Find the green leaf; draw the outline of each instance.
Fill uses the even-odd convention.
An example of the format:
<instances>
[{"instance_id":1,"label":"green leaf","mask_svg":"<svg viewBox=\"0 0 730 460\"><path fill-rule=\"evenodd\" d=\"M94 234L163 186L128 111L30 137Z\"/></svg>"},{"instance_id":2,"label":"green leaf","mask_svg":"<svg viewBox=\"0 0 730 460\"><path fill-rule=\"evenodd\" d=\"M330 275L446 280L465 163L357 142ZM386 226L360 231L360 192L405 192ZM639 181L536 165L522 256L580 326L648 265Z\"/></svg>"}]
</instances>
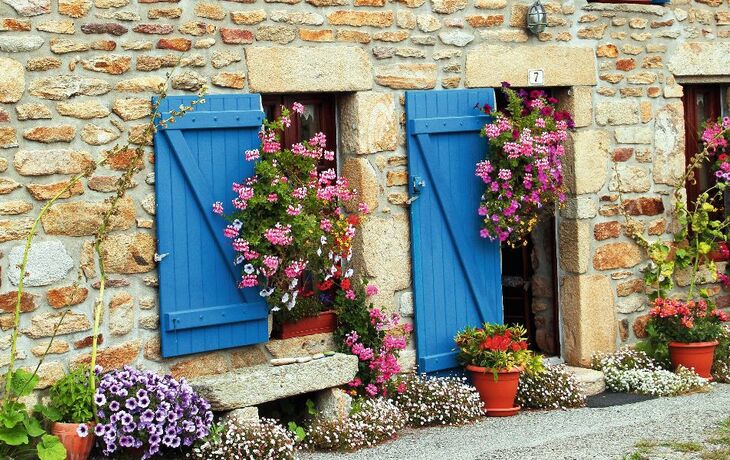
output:
<instances>
[{"instance_id":1,"label":"green leaf","mask_svg":"<svg viewBox=\"0 0 730 460\"><path fill-rule=\"evenodd\" d=\"M12 394L18 397L26 396L32 393L38 382L38 376L22 369L16 369L11 376L11 390Z\"/></svg>"},{"instance_id":2,"label":"green leaf","mask_svg":"<svg viewBox=\"0 0 730 460\"><path fill-rule=\"evenodd\" d=\"M28 443L29 439L25 428L22 424L18 424L11 428L4 427L0 426L0 442L13 446L23 445Z\"/></svg>"},{"instance_id":3,"label":"green leaf","mask_svg":"<svg viewBox=\"0 0 730 460\"><path fill-rule=\"evenodd\" d=\"M40 460L65 460L67 452L64 446L56 436L44 434L37 446L37 452Z\"/></svg>"},{"instance_id":4,"label":"green leaf","mask_svg":"<svg viewBox=\"0 0 730 460\"><path fill-rule=\"evenodd\" d=\"M57 422L61 420L61 415L59 411L55 408L50 406L46 406L41 404L35 406L34 410L50 421Z\"/></svg>"},{"instance_id":5,"label":"green leaf","mask_svg":"<svg viewBox=\"0 0 730 460\"><path fill-rule=\"evenodd\" d=\"M307 399L306 404L307 410L309 415L316 416L318 412L315 403L311 399Z\"/></svg>"},{"instance_id":6,"label":"green leaf","mask_svg":"<svg viewBox=\"0 0 730 460\"><path fill-rule=\"evenodd\" d=\"M38 420L30 416L26 416L23 421L23 425L24 425L26 429L28 434L32 437L36 437L40 436L45 433L45 431L40 424Z\"/></svg>"}]
</instances>

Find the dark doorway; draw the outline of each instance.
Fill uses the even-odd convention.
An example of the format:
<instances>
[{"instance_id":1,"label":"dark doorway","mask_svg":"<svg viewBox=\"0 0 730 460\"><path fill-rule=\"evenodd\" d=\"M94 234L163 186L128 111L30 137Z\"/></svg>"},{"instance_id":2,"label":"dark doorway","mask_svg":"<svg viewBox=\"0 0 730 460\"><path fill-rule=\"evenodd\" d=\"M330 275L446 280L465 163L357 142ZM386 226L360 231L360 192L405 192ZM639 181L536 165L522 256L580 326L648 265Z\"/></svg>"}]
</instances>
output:
<instances>
[{"instance_id":1,"label":"dark doorway","mask_svg":"<svg viewBox=\"0 0 730 460\"><path fill-rule=\"evenodd\" d=\"M525 246L513 248L503 244L501 251L502 259L502 279L504 318L505 324L519 324L526 328L531 346L535 350L547 356L560 356L560 350L557 284L557 255L555 233L555 219L553 215L545 215L537 225ZM505 107L507 103L503 93L497 89L497 108ZM553 92L550 88L539 88L551 96Z\"/></svg>"}]
</instances>

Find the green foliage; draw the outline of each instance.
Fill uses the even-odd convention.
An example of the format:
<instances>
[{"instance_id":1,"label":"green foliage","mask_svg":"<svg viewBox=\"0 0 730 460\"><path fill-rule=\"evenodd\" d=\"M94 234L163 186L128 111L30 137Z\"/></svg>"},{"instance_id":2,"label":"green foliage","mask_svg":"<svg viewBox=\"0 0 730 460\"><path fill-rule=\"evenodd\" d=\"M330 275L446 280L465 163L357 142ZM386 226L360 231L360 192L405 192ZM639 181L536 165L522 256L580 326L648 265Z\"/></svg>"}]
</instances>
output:
<instances>
[{"instance_id":1,"label":"green foliage","mask_svg":"<svg viewBox=\"0 0 730 460\"><path fill-rule=\"evenodd\" d=\"M513 326L489 323L484 323L480 329L469 326L465 328L456 335L454 339L459 351L457 358L462 365L471 365L491 369L496 374L499 370L523 367L526 372L531 373L542 371L543 366L541 357L527 349L526 331L524 327L517 325Z\"/></svg>"},{"instance_id":2,"label":"green foliage","mask_svg":"<svg viewBox=\"0 0 730 460\"><path fill-rule=\"evenodd\" d=\"M56 421L61 421L67 423L85 423L93 420L93 393L89 385L88 371L88 367L80 366L69 373L52 386L50 392L50 399L49 410L42 413L50 419Z\"/></svg>"},{"instance_id":3,"label":"green foliage","mask_svg":"<svg viewBox=\"0 0 730 460\"><path fill-rule=\"evenodd\" d=\"M21 369L17 369L5 377L10 379L8 387L10 392L0 405L0 458L28 459L33 458L39 458L43 460L64 460L66 456L66 450L60 442L57 437L47 434L37 419L31 415L25 405L17 398L31 394L38 382L37 375Z\"/></svg>"},{"instance_id":4,"label":"green foliage","mask_svg":"<svg viewBox=\"0 0 730 460\"><path fill-rule=\"evenodd\" d=\"M726 327L723 331L723 335L719 339L720 343L715 352L715 359L712 373L715 381L722 383L730 383L730 328Z\"/></svg>"},{"instance_id":5,"label":"green foliage","mask_svg":"<svg viewBox=\"0 0 730 460\"><path fill-rule=\"evenodd\" d=\"M304 318L317 316L323 309L322 303L318 300L316 295L305 297L299 297L295 306L291 310L285 309L278 311L274 318L275 324L292 323L300 320Z\"/></svg>"},{"instance_id":6,"label":"green foliage","mask_svg":"<svg viewBox=\"0 0 730 460\"><path fill-rule=\"evenodd\" d=\"M295 438L296 442L302 442L306 437L306 433L303 427L298 425L295 421L289 421L287 427L291 431Z\"/></svg>"}]
</instances>

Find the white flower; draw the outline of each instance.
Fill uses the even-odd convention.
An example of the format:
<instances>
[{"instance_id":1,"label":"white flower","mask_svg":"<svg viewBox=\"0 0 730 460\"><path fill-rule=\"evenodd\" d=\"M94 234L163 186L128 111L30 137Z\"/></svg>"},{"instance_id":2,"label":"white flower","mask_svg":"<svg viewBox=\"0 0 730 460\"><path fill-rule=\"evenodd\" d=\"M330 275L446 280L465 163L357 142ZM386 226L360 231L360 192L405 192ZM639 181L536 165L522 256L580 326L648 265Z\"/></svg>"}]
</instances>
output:
<instances>
[{"instance_id":1,"label":"white flower","mask_svg":"<svg viewBox=\"0 0 730 460\"><path fill-rule=\"evenodd\" d=\"M290 297L289 294L290 293L284 293L284 294L281 298L281 303L286 303L288 302Z\"/></svg>"},{"instance_id":2,"label":"white flower","mask_svg":"<svg viewBox=\"0 0 730 460\"><path fill-rule=\"evenodd\" d=\"M246 264L243 269L245 273L250 275L251 274L255 272L255 269L253 265L251 264Z\"/></svg>"},{"instance_id":3,"label":"white flower","mask_svg":"<svg viewBox=\"0 0 730 460\"><path fill-rule=\"evenodd\" d=\"M236 231L240 230L243 224L242 223L240 220L237 219L233 221L232 226Z\"/></svg>"},{"instance_id":4,"label":"white flower","mask_svg":"<svg viewBox=\"0 0 730 460\"><path fill-rule=\"evenodd\" d=\"M347 270L344 275L345 278L350 278L353 274L353 269L351 268Z\"/></svg>"},{"instance_id":5,"label":"white flower","mask_svg":"<svg viewBox=\"0 0 730 460\"><path fill-rule=\"evenodd\" d=\"M327 238L325 236L321 236L320 240L320 244L323 245L325 245L327 242Z\"/></svg>"},{"instance_id":6,"label":"white flower","mask_svg":"<svg viewBox=\"0 0 730 460\"><path fill-rule=\"evenodd\" d=\"M235 265L238 265L242 263L245 259L245 257L244 256L239 254L236 258L235 261Z\"/></svg>"},{"instance_id":7,"label":"white flower","mask_svg":"<svg viewBox=\"0 0 730 460\"><path fill-rule=\"evenodd\" d=\"M274 288L269 288L271 289L262 289L260 292L260 296L263 297L267 297L271 295L274 291Z\"/></svg>"}]
</instances>

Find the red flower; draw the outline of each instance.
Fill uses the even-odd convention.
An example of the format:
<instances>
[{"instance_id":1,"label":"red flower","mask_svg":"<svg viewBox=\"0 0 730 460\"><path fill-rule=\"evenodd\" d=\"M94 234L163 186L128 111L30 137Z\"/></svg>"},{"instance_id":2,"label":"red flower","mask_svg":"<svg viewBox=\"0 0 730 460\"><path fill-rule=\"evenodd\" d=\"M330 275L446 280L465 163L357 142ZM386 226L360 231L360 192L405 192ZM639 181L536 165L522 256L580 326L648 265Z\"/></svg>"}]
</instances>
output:
<instances>
[{"instance_id":1,"label":"red flower","mask_svg":"<svg viewBox=\"0 0 730 460\"><path fill-rule=\"evenodd\" d=\"M345 278L341 283L341 285L342 289L347 290L351 288L351 282L349 278Z\"/></svg>"},{"instance_id":2,"label":"red flower","mask_svg":"<svg viewBox=\"0 0 730 460\"><path fill-rule=\"evenodd\" d=\"M355 214L352 214L347 217L348 224L355 226L359 225L360 221L359 220L359 216Z\"/></svg>"},{"instance_id":3,"label":"red flower","mask_svg":"<svg viewBox=\"0 0 730 460\"><path fill-rule=\"evenodd\" d=\"M320 291L326 291L330 289L333 285L334 284L332 280L327 280L323 282L318 285Z\"/></svg>"}]
</instances>

